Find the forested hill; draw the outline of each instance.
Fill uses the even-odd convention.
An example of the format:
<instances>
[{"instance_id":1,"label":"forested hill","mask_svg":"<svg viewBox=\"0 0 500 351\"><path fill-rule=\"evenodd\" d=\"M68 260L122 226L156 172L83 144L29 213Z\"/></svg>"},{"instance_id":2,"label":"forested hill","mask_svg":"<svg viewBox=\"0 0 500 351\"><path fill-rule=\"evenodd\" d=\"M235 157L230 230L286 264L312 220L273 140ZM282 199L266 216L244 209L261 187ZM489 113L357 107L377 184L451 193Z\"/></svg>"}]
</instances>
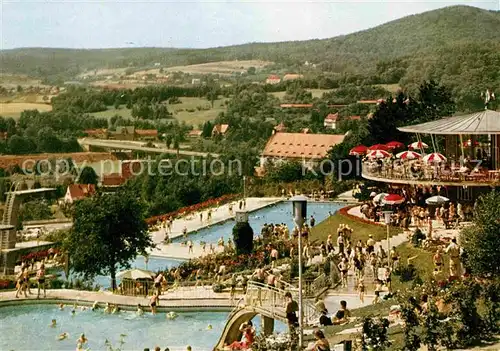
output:
<instances>
[{"instance_id":1,"label":"forested hill","mask_svg":"<svg viewBox=\"0 0 500 351\"><path fill-rule=\"evenodd\" d=\"M433 61L437 58L451 56L468 55L470 50L474 51L479 50L498 57L500 38L500 11L489 11L467 6L452 6L403 18L363 31L330 39L272 43L255 43L218 48L202 49L139 48L95 50L81 50L38 48L26 48L0 51L1 69L5 72L26 74L39 77L58 76L70 77L88 69L112 67L145 66L159 61L164 66L171 66L228 60L261 59L275 62L290 67L306 61L315 62L323 72L368 74L375 73L377 65L380 61L389 61L402 58L407 61L402 66L408 66L416 59L421 61L425 57Z\"/></svg>"}]
</instances>

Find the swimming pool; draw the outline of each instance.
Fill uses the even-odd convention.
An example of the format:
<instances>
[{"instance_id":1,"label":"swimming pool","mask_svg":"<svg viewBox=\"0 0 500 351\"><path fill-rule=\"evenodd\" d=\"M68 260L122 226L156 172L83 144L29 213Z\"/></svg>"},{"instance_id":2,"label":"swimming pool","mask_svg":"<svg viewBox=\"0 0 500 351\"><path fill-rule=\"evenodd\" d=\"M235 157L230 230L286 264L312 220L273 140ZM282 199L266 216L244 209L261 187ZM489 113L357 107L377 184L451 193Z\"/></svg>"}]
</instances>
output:
<instances>
[{"instance_id":1,"label":"swimming pool","mask_svg":"<svg viewBox=\"0 0 500 351\"><path fill-rule=\"evenodd\" d=\"M294 226L292 215L292 206L291 202L286 201L249 213L249 223L253 229L255 236L259 235L262 227L265 223L285 223L291 230ZM232 237L232 230L235 224L234 220L230 220L221 224L206 228L190 234L190 239L194 242L204 241L208 243L217 243L221 236L226 240ZM309 202L307 206L307 212L308 220L313 214L317 224L327 218L330 212L334 213L339 209L345 205L337 203L327 203ZM174 241L180 242L185 240L181 237L177 237Z\"/></svg>"},{"instance_id":2,"label":"swimming pool","mask_svg":"<svg viewBox=\"0 0 500 351\"><path fill-rule=\"evenodd\" d=\"M75 316L71 316L70 307L66 307L64 311L60 311L57 306L49 305L22 305L22 306L0 307L0 324L2 328L2 336L0 340L0 350L74 350L76 346L76 341L83 332L88 339L88 343L86 347L92 350L106 350L105 342L107 338L114 347L123 350L142 350L148 346L152 351L155 346L160 346L163 351L167 347L173 351L180 350L184 351L189 344L196 351L212 350L218 341L227 319L228 313L220 312L200 312L180 313L176 320L167 320L164 313L160 313L154 316L149 313L139 317L133 312L125 311L115 315L104 314L102 310L94 312L89 310L76 312ZM281 332L287 328L281 323L276 323L276 330ZM67 339L59 341L58 336L65 332L69 334ZM125 344L120 348L120 334L125 334L124 340ZM56 319L58 325L54 328L49 326L52 319ZM253 322L257 329L260 325L260 320L256 317ZM210 331L206 328L209 324L213 327Z\"/></svg>"}]
</instances>

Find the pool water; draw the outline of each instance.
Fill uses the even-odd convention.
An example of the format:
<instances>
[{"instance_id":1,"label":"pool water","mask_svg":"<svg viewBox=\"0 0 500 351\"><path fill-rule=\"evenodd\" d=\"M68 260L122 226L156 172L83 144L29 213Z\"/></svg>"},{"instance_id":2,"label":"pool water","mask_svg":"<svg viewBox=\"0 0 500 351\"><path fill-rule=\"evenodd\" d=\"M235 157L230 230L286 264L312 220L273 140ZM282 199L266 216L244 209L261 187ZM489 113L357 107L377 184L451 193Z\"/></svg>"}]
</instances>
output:
<instances>
[{"instance_id":1,"label":"pool water","mask_svg":"<svg viewBox=\"0 0 500 351\"><path fill-rule=\"evenodd\" d=\"M142 269L146 269L155 272L163 270L170 269L177 266L185 260L180 260L167 258L155 257L149 257L148 264L146 265L145 259L143 256L139 256L131 262L131 269L135 268ZM111 277L100 275L94 278L94 283L105 289L110 288L111 286ZM120 279L117 277L117 284L120 284ZM62 273L63 279L64 277L64 273Z\"/></svg>"},{"instance_id":2,"label":"pool water","mask_svg":"<svg viewBox=\"0 0 500 351\"><path fill-rule=\"evenodd\" d=\"M119 348L123 350L142 350L147 347L153 350L155 346L160 346L163 351L167 347L174 351L185 351L187 345L191 345L194 351L212 350L218 341L227 319L228 313L222 312L200 312L180 313L176 320L167 320L164 313L160 313L154 316L146 312L144 316L138 316L133 312L125 311L115 315L104 314L102 310L94 312L89 310L76 312L75 316L71 316L70 307L66 307L64 311L60 311L57 306L49 305L24 305L12 307L0 307L0 324L2 328L2 336L0 340L0 350L76 350L76 341L83 332L88 340L86 347L92 350L106 350L105 339L109 340L114 348ZM275 329L279 332L285 331L286 327L281 323L276 323ZM69 334L67 339L59 341L58 336L64 332ZM125 334L124 340L125 344L120 348L120 334ZM52 319L57 319L57 326L53 328L49 326ZM255 318L253 322L257 329L260 325L259 319ZM207 330L208 324L212 325L213 329Z\"/></svg>"},{"instance_id":3,"label":"pool water","mask_svg":"<svg viewBox=\"0 0 500 351\"><path fill-rule=\"evenodd\" d=\"M292 203L287 201L249 213L249 223L253 230L255 236L259 235L262 227L265 223L285 223L291 229L295 226L292 214ZM222 236L226 242L228 238L232 238L232 230L235 224L234 220L230 220L221 224L206 228L190 234L190 239L194 242L198 243L202 241L209 243L216 243ZM334 213L344 205L337 203L324 203L310 202L307 206L307 216L309 221L311 215L313 215L317 224L326 219L330 213ZM173 240L179 242L184 240L181 236Z\"/></svg>"}]
</instances>

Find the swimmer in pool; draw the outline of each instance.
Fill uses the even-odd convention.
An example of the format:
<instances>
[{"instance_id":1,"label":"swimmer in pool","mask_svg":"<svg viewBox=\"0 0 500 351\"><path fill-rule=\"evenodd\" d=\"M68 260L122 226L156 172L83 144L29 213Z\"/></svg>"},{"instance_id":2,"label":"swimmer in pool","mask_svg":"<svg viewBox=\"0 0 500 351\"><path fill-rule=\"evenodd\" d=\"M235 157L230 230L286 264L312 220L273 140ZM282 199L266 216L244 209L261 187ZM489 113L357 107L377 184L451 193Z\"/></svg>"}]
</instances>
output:
<instances>
[{"instance_id":1,"label":"swimmer in pool","mask_svg":"<svg viewBox=\"0 0 500 351\"><path fill-rule=\"evenodd\" d=\"M77 343L81 344L82 345L86 344L88 340L85 336L86 335L82 333L77 341Z\"/></svg>"},{"instance_id":2,"label":"swimmer in pool","mask_svg":"<svg viewBox=\"0 0 500 351\"><path fill-rule=\"evenodd\" d=\"M94 311L98 309L99 307L98 301L95 301L92 306L91 310Z\"/></svg>"},{"instance_id":3,"label":"swimmer in pool","mask_svg":"<svg viewBox=\"0 0 500 351\"><path fill-rule=\"evenodd\" d=\"M110 312L111 314L112 309L111 305L108 303L106 303L106 307L104 311L104 312L109 314Z\"/></svg>"},{"instance_id":4,"label":"swimmer in pool","mask_svg":"<svg viewBox=\"0 0 500 351\"><path fill-rule=\"evenodd\" d=\"M139 304L138 304L136 313L137 315L142 316L144 313L144 311L141 305Z\"/></svg>"},{"instance_id":5,"label":"swimmer in pool","mask_svg":"<svg viewBox=\"0 0 500 351\"><path fill-rule=\"evenodd\" d=\"M68 333L64 332L65 333L60 334L58 338L59 341L61 341L65 339L69 336Z\"/></svg>"},{"instance_id":6,"label":"swimmer in pool","mask_svg":"<svg viewBox=\"0 0 500 351\"><path fill-rule=\"evenodd\" d=\"M210 324L209 323L206 329L208 330L212 330L212 325Z\"/></svg>"},{"instance_id":7,"label":"swimmer in pool","mask_svg":"<svg viewBox=\"0 0 500 351\"><path fill-rule=\"evenodd\" d=\"M62 302L59 306L59 310L62 311L64 310L64 305Z\"/></svg>"},{"instance_id":8,"label":"swimmer in pool","mask_svg":"<svg viewBox=\"0 0 500 351\"><path fill-rule=\"evenodd\" d=\"M116 314L120 312L120 307L119 309L118 305L115 305L112 311L112 314Z\"/></svg>"},{"instance_id":9,"label":"swimmer in pool","mask_svg":"<svg viewBox=\"0 0 500 351\"><path fill-rule=\"evenodd\" d=\"M56 319L52 319L50 326L50 327L54 327L53 328L57 326L57 324Z\"/></svg>"}]
</instances>

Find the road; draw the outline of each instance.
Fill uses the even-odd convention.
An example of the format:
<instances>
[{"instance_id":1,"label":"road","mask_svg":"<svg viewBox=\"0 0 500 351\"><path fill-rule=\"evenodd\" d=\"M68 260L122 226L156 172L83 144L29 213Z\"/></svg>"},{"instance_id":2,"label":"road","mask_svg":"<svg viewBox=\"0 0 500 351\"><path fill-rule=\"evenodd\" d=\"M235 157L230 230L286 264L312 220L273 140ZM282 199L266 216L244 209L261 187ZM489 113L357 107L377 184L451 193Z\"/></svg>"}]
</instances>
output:
<instances>
[{"instance_id":1,"label":"road","mask_svg":"<svg viewBox=\"0 0 500 351\"><path fill-rule=\"evenodd\" d=\"M217 158L221 155L217 154L183 150L170 149L163 146L159 143L154 143L155 147L149 147L143 146L146 142L135 141L113 140L109 140L90 138L82 138L77 140L80 145L85 147L92 146L108 149L127 150L139 151L151 153L158 153L177 154L186 156L190 156L203 157L205 158L209 156Z\"/></svg>"}]
</instances>

